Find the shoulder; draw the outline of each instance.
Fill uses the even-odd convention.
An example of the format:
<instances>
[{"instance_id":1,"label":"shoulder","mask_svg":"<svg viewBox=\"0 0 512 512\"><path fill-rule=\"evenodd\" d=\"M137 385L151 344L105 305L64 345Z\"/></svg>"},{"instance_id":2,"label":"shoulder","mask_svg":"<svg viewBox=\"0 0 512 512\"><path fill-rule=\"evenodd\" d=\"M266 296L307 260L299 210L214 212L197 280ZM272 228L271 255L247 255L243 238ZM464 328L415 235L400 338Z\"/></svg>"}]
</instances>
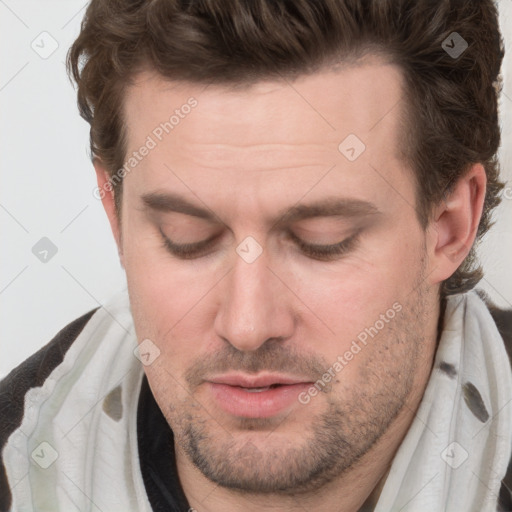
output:
<instances>
[{"instance_id":1,"label":"shoulder","mask_svg":"<svg viewBox=\"0 0 512 512\"><path fill-rule=\"evenodd\" d=\"M32 388L41 386L51 373L63 360L66 353L93 315L100 308L95 308L66 325L52 340L10 372L0 383L0 409L2 413L0 417L0 511L9 510L10 494L2 458L2 450L12 432L17 429L23 420L24 402L26 393Z\"/></svg>"},{"instance_id":2,"label":"shoulder","mask_svg":"<svg viewBox=\"0 0 512 512\"><path fill-rule=\"evenodd\" d=\"M503 309L496 306L482 290L477 290L478 295L483 299L487 306L504 342L504 343L507 352L512 365L512 309ZM499 498L499 507L498 512L512 512L512 457L508 466L507 472L502 482Z\"/></svg>"}]
</instances>

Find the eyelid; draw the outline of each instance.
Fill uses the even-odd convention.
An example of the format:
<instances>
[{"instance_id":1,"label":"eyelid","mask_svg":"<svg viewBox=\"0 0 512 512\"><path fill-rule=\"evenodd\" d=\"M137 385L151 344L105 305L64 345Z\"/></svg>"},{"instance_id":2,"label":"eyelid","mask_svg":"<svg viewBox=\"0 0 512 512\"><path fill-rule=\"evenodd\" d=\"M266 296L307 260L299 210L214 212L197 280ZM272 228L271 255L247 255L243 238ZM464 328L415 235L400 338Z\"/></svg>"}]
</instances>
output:
<instances>
[{"instance_id":1,"label":"eyelid","mask_svg":"<svg viewBox=\"0 0 512 512\"><path fill-rule=\"evenodd\" d=\"M298 237L291 231L288 233L290 237L301 249L304 253L317 259L332 259L333 257L340 256L352 248L357 241L357 237L361 230L359 230L336 244L323 245L317 244L308 244Z\"/></svg>"},{"instance_id":2,"label":"eyelid","mask_svg":"<svg viewBox=\"0 0 512 512\"><path fill-rule=\"evenodd\" d=\"M163 229L159 228L160 233L163 238L164 242L164 246L172 253L183 259L191 259L197 257L196 253L206 248L215 238L219 237L219 234L216 234L202 241L184 244L176 244L169 239L162 230Z\"/></svg>"}]
</instances>

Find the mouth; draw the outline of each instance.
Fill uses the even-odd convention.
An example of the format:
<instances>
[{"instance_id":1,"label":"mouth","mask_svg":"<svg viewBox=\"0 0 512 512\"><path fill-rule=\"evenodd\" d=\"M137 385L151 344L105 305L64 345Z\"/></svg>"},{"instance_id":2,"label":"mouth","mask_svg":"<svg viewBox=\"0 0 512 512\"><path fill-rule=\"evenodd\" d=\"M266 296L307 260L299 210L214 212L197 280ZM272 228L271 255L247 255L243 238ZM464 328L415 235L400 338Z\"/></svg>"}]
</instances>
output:
<instances>
[{"instance_id":1,"label":"mouth","mask_svg":"<svg viewBox=\"0 0 512 512\"><path fill-rule=\"evenodd\" d=\"M248 418L268 418L286 412L298 403L298 395L314 383L305 379L279 375L252 376L239 374L231 374L209 379L205 383L216 405L232 416Z\"/></svg>"},{"instance_id":2,"label":"mouth","mask_svg":"<svg viewBox=\"0 0 512 512\"><path fill-rule=\"evenodd\" d=\"M240 374L232 373L208 379L208 381L217 384L222 384L245 388L246 389L255 389L280 386L283 385L291 385L309 382L309 379L279 374L266 374L257 376L253 376L245 374Z\"/></svg>"},{"instance_id":3,"label":"mouth","mask_svg":"<svg viewBox=\"0 0 512 512\"><path fill-rule=\"evenodd\" d=\"M269 390L270 389L274 389L278 387L283 386L283 384L271 384L273 385L262 387L252 387L234 386L240 388L247 392L253 393L257 393Z\"/></svg>"}]
</instances>

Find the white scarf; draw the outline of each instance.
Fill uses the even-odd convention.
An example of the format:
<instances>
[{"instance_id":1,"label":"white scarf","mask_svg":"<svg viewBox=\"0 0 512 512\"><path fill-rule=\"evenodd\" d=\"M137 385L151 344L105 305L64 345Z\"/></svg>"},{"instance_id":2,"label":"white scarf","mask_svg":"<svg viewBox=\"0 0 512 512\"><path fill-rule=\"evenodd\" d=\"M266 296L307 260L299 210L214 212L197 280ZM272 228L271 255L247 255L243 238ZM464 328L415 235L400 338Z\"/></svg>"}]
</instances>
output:
<instances>
[{"instance_id":1,"label":"white scarf","mask_svg":"<svg viewBox=\"0 0 512 512\"><path fill-rule=\"evenodd\" d=\"M25 409L22 424L10 437L3 453L7 474L13 497L12 512L148 512L152 510L146 494L139 465L136 426L137 407L143 372L143 365L134 355L137 345L127 292L118 294L93 315L66 353L63 362L55 368L41 387L30 389L25 398Z\"/></svg>"},{"instance_id":2,"label":"white scarf","mask_svg":"<svg viewBox=\"0 0 512 512\"><path fill-rule=\"evenodd\" d=\"M374 512L495 512L501 483L505 475L512 448L512 379L510 363L501 337L487 307L474 290L467 293L448 297L443 330L435 358L434 367L416 415L395 456Z\"/></svg>"},{"instance_id":3,"label":"white scarf","mask_svg":"<svg viewBox=\"0 0 512 512\"><path fill-rule=\"evenodd\" d=\"M151 508L146 495L139 466L136 429L137 404L144 368L132 352L137 348L127 294L123 292L107 305L96 312L67 352L64 359L40 388L33 388L26 395L23 422L10 437L3 453L7 473L13 496L13 512L68 512L72 510L114 512L149 512ZM512 437L512 375L504 345L487 308L475 292L448 297L444 328L436 355L434 368L415 418L396 455L374 512L495 512L501 480L504 476L511 453ZM470 407L465 403L464 384ZM442 362L448 372L438 369Z\"/></svg>"}]
</instances>

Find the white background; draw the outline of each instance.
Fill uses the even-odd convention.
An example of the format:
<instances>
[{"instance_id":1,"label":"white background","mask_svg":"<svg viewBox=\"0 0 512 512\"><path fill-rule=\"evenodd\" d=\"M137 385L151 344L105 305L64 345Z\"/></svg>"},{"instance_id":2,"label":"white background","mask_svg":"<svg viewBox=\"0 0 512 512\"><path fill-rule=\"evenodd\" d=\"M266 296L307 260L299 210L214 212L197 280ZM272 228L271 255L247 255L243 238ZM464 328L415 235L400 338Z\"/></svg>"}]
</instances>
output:
<instances>
[{"instance_id":1,"label":"white background","mask_svg":"<svg viewBox=\"0 0 512 512\"><path fill-rule=\"evenodd\" d=\"M88 157L88 125L79 117L74 90L67 77L64 64L67 50L78 33L85 6L84 0L34 1L0 0L0 48L2 65L0 69L0 145L1 167L0 210L1 253L0 280L0 378L53 337L67 323L105 302L112 294L126 286L116 249L102 205L92 194L96 185L94 171ZM511 270L512 240L512 0L501 0L499 4L501 25L507 52L503 69L504 88L500 103L502 120L502 146L500 153L504 178L507 182L506 197L496 214L496 224L486 237L480 251L486 277L480 284L500 306L512 308L512 274ZM32 253L32 248L44 236L55 244L58 252L45 264ZM56 51L43 59L32 46L40 52L50 51L53 45L58 44Z\"/></svg>"}]
</instances>

